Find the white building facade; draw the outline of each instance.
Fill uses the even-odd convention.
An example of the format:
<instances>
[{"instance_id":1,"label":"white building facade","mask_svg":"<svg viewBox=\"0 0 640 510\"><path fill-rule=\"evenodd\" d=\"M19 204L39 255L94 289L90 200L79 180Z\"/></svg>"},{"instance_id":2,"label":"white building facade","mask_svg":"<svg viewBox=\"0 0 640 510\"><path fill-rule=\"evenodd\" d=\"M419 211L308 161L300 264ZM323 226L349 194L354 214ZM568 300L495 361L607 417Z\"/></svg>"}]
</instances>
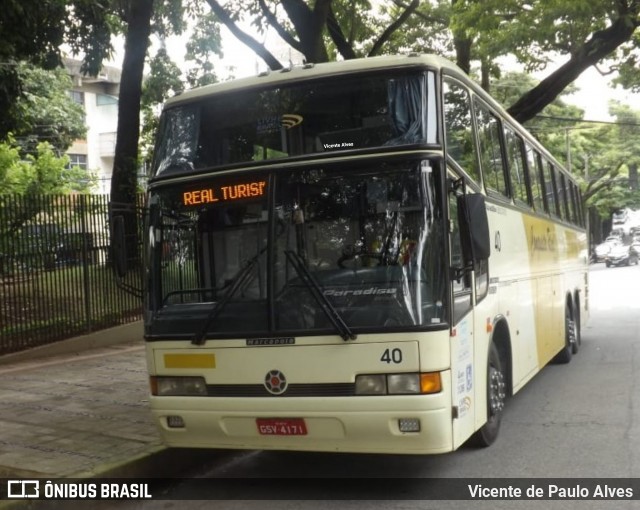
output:
<instances>
[{"instance_id":1,"label":"white building facade","mask_svg":"<svg viewBox=\"0 0 640 510\"><path fill-rule=\"evenodd\" d=\"M73 99L84 107L87 130L86 139L76 140L67 152L71 165L80 167L95 172L98 178L97 185L91 192L101 194L109 194L115 151L118 111L118 101L121 71L114 67L105 66L97 77L90 77L81 73L81 61L70 59L64 59L64 65L73 82L73 86L70 92Z\"/></svg>"}]
</instances>

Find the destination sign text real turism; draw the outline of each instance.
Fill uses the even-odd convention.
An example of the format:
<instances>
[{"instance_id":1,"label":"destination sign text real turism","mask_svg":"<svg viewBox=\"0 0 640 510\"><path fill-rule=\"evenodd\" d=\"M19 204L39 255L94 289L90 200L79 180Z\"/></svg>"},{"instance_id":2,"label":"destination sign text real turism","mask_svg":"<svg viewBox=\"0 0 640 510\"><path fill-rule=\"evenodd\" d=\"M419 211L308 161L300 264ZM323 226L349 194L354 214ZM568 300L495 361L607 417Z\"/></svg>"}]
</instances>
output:
<instances>
[{"instance_id":1,"label":"destination sign text real turism","mask_svg":"<svg viewBox=\"0 0 640 510\"><path fill-rule=\"evenodd\" d=\"M188 206L213 203L218 202L231 201L248 198L259 197L265 195L266 181L255 181L257 182L242 183L229 185L213 186L206 188L183 192L183 204Z\"/></svg>"}]
</instances>

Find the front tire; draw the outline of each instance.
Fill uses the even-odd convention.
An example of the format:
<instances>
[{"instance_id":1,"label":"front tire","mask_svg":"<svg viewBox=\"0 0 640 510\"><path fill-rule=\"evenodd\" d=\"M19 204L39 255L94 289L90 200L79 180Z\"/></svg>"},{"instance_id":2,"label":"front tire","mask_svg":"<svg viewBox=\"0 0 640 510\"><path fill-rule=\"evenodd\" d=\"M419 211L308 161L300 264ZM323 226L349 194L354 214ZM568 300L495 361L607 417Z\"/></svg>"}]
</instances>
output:
<instances>
[{"instance_id":1,"label":"front tire","mask_svg":"<svg viewBox=\"0 0 640 510\"><path fill-rule=\"evenodd\" d=\"M470 437L470 444L477 447L487 447L494 443L498 436L502 419L506 397L505 373L496 346L492 343L489 351L487 371L487 422L477 431Z\"/></svg>"}]
</instances>

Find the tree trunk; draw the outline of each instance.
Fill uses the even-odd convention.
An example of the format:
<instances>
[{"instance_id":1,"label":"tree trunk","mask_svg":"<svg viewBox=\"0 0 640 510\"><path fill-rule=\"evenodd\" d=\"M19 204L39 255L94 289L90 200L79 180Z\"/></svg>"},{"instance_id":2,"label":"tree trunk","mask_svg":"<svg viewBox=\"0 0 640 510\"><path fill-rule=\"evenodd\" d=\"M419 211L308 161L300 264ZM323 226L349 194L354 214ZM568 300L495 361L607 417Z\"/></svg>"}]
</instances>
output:
<instances>
[{"instance_id":1,"label":"tree trunk","mask_svg":"<svg viewBox=\"0 0 640 510\"><path fill-rule=\"evenodd\" d=\"M153 0L131 0L128 13L128 22L118 104L118 121L114 161L111 184L111 201L120 203L134 205L135 201L137 185L138 153L138 143L140 127L140 110L142 83L144 66L151 28L151 18L153 11Z\"/></svg>"},{"instance_id":2,"label":"tree trunk","mask_svg":"<svg viewBox=\"0 0 640 510\"><path fill-rule=\"evenodd\" d=\"M458 28L456 29L452 29L453 40L456 56L456 63L467 75L470 74L471 66L471 57L472 41L463 29ZM457 3L460 0L451 0L452 9L455 13Z\"/></svg>"},{"instance_id":3,"label":"tree trunk","mask_svg":"<svg viewBox=\"0 0 640 510\"><path fill-rule=\"evenodd\" d=\"M112 206L120 208L125 217L125 229L127 236L127 256L133 261L138 261L137 225L135 209L137 192L138 146L140 127L140 110L142 82L145 59L150 35L154 0L131 0L128 5L127 18L127 31L125 41L125 49L119 94L118 117L115 152L110 194Z\"/></svg>"}]
</instances>

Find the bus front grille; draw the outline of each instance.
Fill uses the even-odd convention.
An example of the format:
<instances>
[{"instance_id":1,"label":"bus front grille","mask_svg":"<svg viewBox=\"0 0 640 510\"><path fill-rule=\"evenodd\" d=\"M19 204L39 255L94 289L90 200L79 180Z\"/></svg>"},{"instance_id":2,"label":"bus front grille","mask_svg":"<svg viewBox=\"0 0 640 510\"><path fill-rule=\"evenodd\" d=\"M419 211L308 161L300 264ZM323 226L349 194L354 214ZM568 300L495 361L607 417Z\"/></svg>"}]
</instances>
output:
<instances>
[{"instance_id":1,"label":"bus front grille","mask_svg":"<svg viewBox=\"0 0 640 510\"><path fill-rule=\"evenodd\" d=\"M208 396L213 397L336 397L351 396L355 395L355 384L351 383L322 383L318 384L290 384L283 393L276 395L269 392L263 385L255 384L235 384L207 385Z\"/></svg>"}]
</instances>

